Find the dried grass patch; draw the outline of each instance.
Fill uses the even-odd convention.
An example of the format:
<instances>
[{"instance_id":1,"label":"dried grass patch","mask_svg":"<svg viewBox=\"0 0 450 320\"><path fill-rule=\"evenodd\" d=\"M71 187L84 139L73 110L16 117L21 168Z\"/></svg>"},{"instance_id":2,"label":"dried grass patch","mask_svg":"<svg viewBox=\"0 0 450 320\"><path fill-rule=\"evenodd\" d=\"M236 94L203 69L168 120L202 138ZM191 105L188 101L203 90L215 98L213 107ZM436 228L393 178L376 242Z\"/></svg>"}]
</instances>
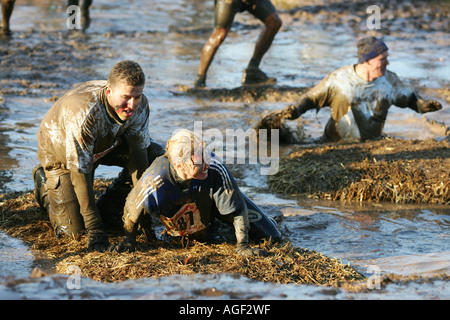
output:
<instances>
[{"instance_id":1,"label":"dried grass patch","mask_svg":"<svg viewBox=\"0 0 450 320\"><path fill-rule=\"evenodd\" d=\"M384 139L365 143L343 144L330 144L300 147L281 161L278 173L268 178L269 187L275 192L296 195L305 195L315 198L322 198L332 200L347 200L404 203L424 203L448 205L450 201L450 154L449 141L419 140Z\"/></svg>"},{"instance_id":2,"label":"dried grass patch","mask_svg":"<svg viewBox=\"0 0 450 320\"><path fill-rule=\"evenodd\" d=\"M297 248L288 242L274 244L269 242L257 244L269 252L266 257L243 257L235 254L235 245L230 243L206 244L194 241L160 240L146 242L144 236L138 237L139 251L131 253L109 253L87 252L85 235L81 235L74 239L65 238L57 239L48 221L48 215L36 204L32 192L0 195L0 228L11 236L19 238L29 245L33 250L48 258L55 267L57 273L71 273L73 265L80 268L82 275L102 282L114 282L145 277L160 277L175 274L186 275L196 273L204 274L223 273L233 273L242 275L255 280L282 283L328 285L339 286L345 283L365 279L362 275L350 266L316 252L301 248ZM119 242L122 238L122 234L112 232L110 236L110 242ZM95 189L99 192L106 187L106 183L97 180Z\"/></svg>"},{"instance_id":3,"label":"dried grass patch","mask_svg":"<svg viewBox=\"0 0 450 320\"><path fill-rule=\"evenodd\" d=\"M289 243L275 245L268 243L260 245L268 251L267 257L243 257L235 254L235 245L227 243L215 244L206 244L195 242L185 247L179 247L172 245L162 244L136 252L123 254L111 253L102 254L96 253L83 253L71 256L59 262L56 266L58 273L70 273L71 266L75 265L81 269L82 274L96 280L114 282L145 277L158 277L176 274L186 275L196 273L204 274L225 273L236 273L258 281L281 283L328 285L339 286L344 283L364 279L364 277L351 267L343 264L336 259L332 259L314 251L294 247Z\"/></svg>"}]
</instances>

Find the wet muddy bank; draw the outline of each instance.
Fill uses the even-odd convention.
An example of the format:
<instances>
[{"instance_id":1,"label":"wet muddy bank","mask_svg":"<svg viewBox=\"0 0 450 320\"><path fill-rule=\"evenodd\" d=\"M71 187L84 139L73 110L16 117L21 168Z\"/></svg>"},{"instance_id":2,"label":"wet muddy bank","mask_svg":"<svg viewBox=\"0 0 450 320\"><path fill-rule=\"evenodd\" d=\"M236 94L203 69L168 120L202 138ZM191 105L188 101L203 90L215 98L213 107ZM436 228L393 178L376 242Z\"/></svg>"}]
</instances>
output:
<instances>
[{"instance_id":1,"label":"wet muddy bank","mask_svg":"<svg viewBox=\"0 0 450 320\"><path fill-rule=\"evenodd\" d=\"M85 234L73 238L56 238L45 213L37 204L32 193L2 195L0 211L0 228L10 236L23 240L37 255L48 258L47 265L54 265L50 271L63 274L70 274L72 266L77 266L83 275L92 279L103 282L116 282L138 278L167 276L173 274L193 274L236 273L254 280L267 282L342 286L343 283L365 279L365 277L349 266L344 265L336 259L332 259L314 251L295 247L290 243L284 241L278 244L268 242L252 244L260 247L267 251L267 257L241 257L235 253L235 241L232 236L227 240L226 234L234 235L232 230L225 230L222 236L223 240L215 244L206 244L186 239L181 239L158 235L158 240L147 239L142 234L138 239L139 250L132 253L87 253ZM111 243L121 242L124 231L110 229L109 234ZM100 194L108 184L104 181L96 181L96 193Z\"/></svg>"},{"instance_id":2,"label":"wet muddy bank","mask_svg":"<svg viewBox=\"0 0 450 320\"><path fill-rule=\"evenodd\" d=\"M213 101L228 102L254 103L257 102L286 102L298 100L302 93L304 93L308 88L271 85L260 85L256 86L247 85L234 88L222 88L200 89L192 88L188 86L179 86L177 91L171 91L176 96L181 96L185 95L193 97L197 99L204 99Z\"/></svg>"},{"instance_id":3,"label":"wet muddy bank","mask_svg":"<svg viewBox=\"0 0 450 320\"><path fill-rule=\"evenodd\" d=\"M381 27L386 34L391 34L395 32L408 32L412 29L430 31L439 31L448 32L450 28L448 20L448 14L450 7L447 1L440 0L434 1L403 0L399 1L380 0L370 4L356 1L347 1L333 0L329 1L287 0L274 0L273 3L286 12L291 15L293 20L305 23L315 23L319 22L325 25L333 26L340 25L348 25L356 34L368 30L367 26L361 25L367 21L368 16L377 13L375 6L379 9Z\"/></svg>"},{"instance_id":4,"label":"wet muddy bank","mask_svg":"<svg viewBox=\"0 0 450 320\"><path fill-rule=\"evenodd\" d=\"M272 307L272 313L279 315L298 310L298 302L284 304L280 301L297 300L434 300L445 300L450 298L448 293L450 281L446 276L421 279L413 277L383 276L378 289L369 289L357 284L352 288L345 289L341 288L306 285L281 284L264 282L257 282L238 275L226 274L203 275L195 274L186 276L180 275L174 275L158 278L144 278L136 280L129 280L117 283L103 283L82 277L78 284L74 281L73 276L41 274L34 278L0 281L0 299L57 300L168 300L173 308L175 299L186 306L186 300L245 300L260 301L264 303L268 300L280 302ZM75 287L79 284L79 289L69 289L68 284ZM336 312L334 307L332 313Z\"/></svg>"},{"instance_id":5,"label":"wet muddy bank","mask_svg":"<svg viewBox=\"0 0 450 320\"><path fill-rule=\"evenodd\" d=\"M295 247L289 243L274 244L264 243L258 245L268 250L268 257L243 258L234 254L234 245L228 243L208 244L162 240L148 244L143 237L138 238L140 251L122 254L86 252L85 236L81 235L75 239L57 239L49 225L48 217L33 199L32 193L15 193L1 196L0 227L3 232L24 242L30 249L25 254L36 257L26 268L15 266L23 271L32 270L28 276L16 272L14 276L0 277L0 298L11 299L157 299L173 298L180 299L370 299L416 299L422 295L421 290L427 294L428 298L445 299L447 290L440 294L430 289L436 286L442 289L449 285L448 275L436 273L420 275L378 274L376 278L367 270L352 267L335 258L329 258L315 251ZM120 232L109 230L112 242L122 239ZM286 220L278 216L278 224L282 230L287 230ZM103 190L107 181L97 181L97 193ZM284 210L283 215L287 218L295 212ZM76 285L74 278L79 283L76 291L71 287ZM247 282L247 286L243 287L241 282ZM131 293L125 288L133 288ZM312 215L304 210L303 214Z\"/></svg>"}]
</instances>

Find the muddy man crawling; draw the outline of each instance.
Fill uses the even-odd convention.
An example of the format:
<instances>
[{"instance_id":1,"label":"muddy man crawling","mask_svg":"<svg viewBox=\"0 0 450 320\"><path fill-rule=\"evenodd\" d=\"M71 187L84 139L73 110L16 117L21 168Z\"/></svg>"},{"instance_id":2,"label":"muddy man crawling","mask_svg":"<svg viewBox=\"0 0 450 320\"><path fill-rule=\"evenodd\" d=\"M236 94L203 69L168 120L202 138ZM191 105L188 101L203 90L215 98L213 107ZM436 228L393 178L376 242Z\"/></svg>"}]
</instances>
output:
<instances>
[{"instance_id":1,"label":"muddy man crawling","mask_svg":"<svg viewBox=\"0 0 450 320\"><path fill-rule=\"evenodd\" d=\"M396 74L387 70L388 60L388 48L382 40L371 36L360 39L357 44L358 54L358 64L345 66L329 74L315 86L302 95L296 103L281 110L274 111L267 115L256 125L256 129L280 129L280 140L287 143L298 142L285 126L284 121L297 119L304 113L311 109L317 110L329 106L331 110L331 116L325 127L323 141L362 141L381 137L388 110L392 105L413 110L418 113L424 113L436 111L442 108L441 104L434 100L425 100L403 84Z\"/></svg>"}]
</instances>

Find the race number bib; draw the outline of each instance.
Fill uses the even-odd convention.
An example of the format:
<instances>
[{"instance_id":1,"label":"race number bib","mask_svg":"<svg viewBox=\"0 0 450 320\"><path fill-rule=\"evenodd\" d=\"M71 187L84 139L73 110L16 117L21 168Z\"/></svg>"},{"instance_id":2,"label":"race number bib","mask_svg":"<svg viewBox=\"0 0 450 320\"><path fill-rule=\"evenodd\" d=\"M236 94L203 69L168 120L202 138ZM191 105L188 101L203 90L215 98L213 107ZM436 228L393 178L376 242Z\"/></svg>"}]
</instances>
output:
<instances>
[{"instance_id":1,"label":"race number bib","mask_svg":"<svg viewBox=\"0 0 450 320\"><path fill-rule=\"evenodd\" d=\"M160 219L165 226L168 233L173 236L183 236L197 232L206 228L206 226L202 223L200 213L195 203L190 203L184 205L174 216L170 218L160 215Z\"/></svg>"}]
</instances>

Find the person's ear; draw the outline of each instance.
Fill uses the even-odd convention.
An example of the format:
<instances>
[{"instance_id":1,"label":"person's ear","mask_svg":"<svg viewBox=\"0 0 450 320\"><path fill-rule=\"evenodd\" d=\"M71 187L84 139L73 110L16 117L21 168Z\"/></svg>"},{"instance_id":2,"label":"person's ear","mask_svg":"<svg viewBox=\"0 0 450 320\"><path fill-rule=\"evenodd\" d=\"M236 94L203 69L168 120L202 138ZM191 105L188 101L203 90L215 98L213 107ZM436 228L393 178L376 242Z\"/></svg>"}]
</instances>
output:
<instances>
[{"instance_id":1,"label":"person's ear","mask_svg":"<svg viewBox=\"0 0 450 320\"><path fill-rule=\"evenodd\" d=\"M107 97L111 96L112 92L111 87L107 86L105 92L106 96L109 96Z\"/></svg>"}]
</instances>

